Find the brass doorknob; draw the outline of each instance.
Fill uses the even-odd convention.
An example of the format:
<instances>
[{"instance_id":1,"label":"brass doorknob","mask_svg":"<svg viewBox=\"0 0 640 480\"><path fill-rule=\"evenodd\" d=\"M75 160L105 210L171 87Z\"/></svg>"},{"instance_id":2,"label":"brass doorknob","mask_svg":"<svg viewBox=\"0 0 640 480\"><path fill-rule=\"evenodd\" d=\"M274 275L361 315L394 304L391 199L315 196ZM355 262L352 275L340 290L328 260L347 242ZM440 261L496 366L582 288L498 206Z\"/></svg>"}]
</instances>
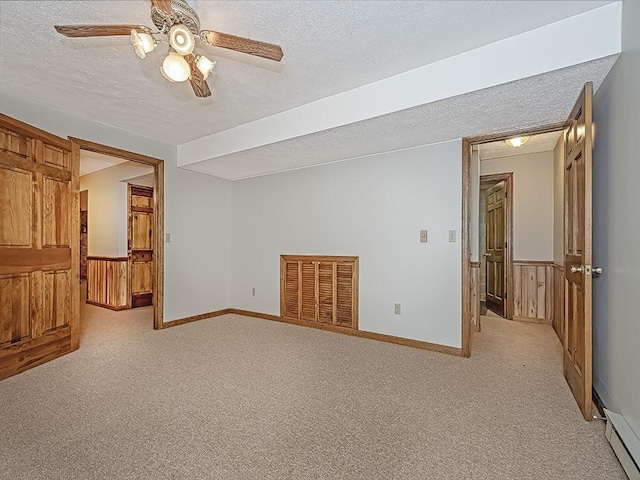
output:
<instances>
[{"instance_id":1,"label":"brass doorknob","mask_svg":"<svg viewBox=\"0 0 640 480\"><path fill-rule=\"evenodd\" d=\"M585 269L586 268L582 265L578 267L575 266L571 266L570 271L572 273L584 273Z\"/></svg>"}]
</instances>

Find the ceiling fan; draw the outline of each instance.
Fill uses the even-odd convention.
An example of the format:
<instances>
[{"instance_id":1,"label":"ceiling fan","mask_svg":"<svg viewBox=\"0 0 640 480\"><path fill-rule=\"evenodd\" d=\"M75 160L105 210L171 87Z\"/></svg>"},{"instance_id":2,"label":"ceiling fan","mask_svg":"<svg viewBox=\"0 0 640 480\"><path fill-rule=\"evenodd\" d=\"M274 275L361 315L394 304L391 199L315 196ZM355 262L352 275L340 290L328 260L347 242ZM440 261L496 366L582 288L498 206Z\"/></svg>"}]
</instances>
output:
<instances>
[{"instance_id":1,"label":"ceiling fan","mask_svg":"<svg viewBox=\"0 0 640 480\"><path fill-rule=\"evenodd\" d=\"M151 0L151 19L158 31L142 25L55 25L56 32L69 37L130 36L135 52L140 58L145 58L147 54L154 50L158 42L169 44L169 51L160 68L164 77L171 82L180 82L189 80L196 96L207 97L212 94L206 80L216 64L201 54L193 54L197 39L205 45L211 45L277 61L282 60L283 54L280 46L214 31L200 29L200 20L195 10L189 6L186 0Z\"/></svg>"}]
</instances>

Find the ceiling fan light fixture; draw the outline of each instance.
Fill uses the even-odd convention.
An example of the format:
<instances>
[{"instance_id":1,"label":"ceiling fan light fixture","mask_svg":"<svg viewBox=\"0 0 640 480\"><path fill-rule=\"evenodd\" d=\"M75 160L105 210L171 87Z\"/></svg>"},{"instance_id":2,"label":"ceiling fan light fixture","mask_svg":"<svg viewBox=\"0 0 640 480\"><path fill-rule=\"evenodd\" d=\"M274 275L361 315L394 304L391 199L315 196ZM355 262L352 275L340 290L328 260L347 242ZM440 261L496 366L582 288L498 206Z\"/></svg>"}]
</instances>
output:
<instances>
[{"instance_id":1,"label":"ceiling fan light fixture","mask_svg":"<svg viewBox=\"0 0 640 480\"><path fill-rule=\"evenodd\" d=\"M216 63L215 61L212 61L203 55L196 55L196 65L198 69L202 73L205 80L206 80L215 67Z\"/></svg>"},{"instance_id":2,"label":"ceiling fan light fixture","mask_svg":"<svg viewBox=\"0 0 640 480\"><path fill-rule=\"evenodd\" d=\"M140 33L135 30L131 30L131 34L130 38L136 54L142 59L146 58L146 54L154 50L156 46L156 42L154 38L150 35L146 33Z\"/></svg>"},{"instance_id":3,"label":"ceiling fan light fixture","mask_svg":"<svg viewBox=\"0 0 640 480\"><path fill-rule=\"evenodd\" d=\"M516 137L505 140L506 144L512 147L517 148L525 144L529 141L530 136L523 136L521 137Z\"/></svg>"},{"instance_id":4,"label":"ceiling fan light fixture","mask_svg":"<svg viewBox=\"0 0 640 480\"><path fill-rule=\"evenodd\" d=\"M172 26L169 32L168 37L170 46L178 53L184 56L192 53L195 46L195 38L192 32L183 24L177 24Z\"/></svg>"},{"instance_id":5,"label":"ceiling fan light fixture","mask_svg":"<svg viewBox=\"0 0 640 480\"><path fill-rule=\"evenodd\" d=\"M190 76L190 67L186 60L179 54L175 52L170 52L164 60L160 69L163 76L168 80L172 82L182 82L188 80Z\"/></svg>"}]
</instances>

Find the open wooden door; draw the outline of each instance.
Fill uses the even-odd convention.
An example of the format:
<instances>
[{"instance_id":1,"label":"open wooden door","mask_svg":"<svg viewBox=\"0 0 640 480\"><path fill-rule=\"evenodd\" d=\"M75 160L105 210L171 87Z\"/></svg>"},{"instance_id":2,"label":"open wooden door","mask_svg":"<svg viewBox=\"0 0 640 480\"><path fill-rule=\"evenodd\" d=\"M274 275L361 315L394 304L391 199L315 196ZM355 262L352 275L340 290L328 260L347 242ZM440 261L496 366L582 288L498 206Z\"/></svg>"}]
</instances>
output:
<instances>
[{"instance_id":1,"label":"open wooden door","mask_svg":"<svg viewBox=\"0 0 640 480\"><path fill-rule=\"evenodd\" d=\"M132 308L153 304L154 240L153 227L154 223L153 198L154 194L153 188L135 185L129 185L129 248L131 304Z\"/></svg>"},{"instance_id":2,"label":"open wooden door","mask_svg":"<svg viewBox=\"0 0 640 480\"><path fill-rule=\"evenodd\" d=\"M487 307L503 317L505 313L505 293L506 289L505 270L505 182L502 181L487 190L486 244L486 299Z\"/></svg>"},{"instance_id":3,"label":"open wooden door","mask_svg":"<svg viewBox=\"0 0 640 480\"><path fill-rule=\"evenodd\" d=\"M563 371L566 379L585 419L590 420L592 416L592 146L593 142L592 117L592 83L587 83L580 95L567 121L565 128L565 237L564 245L565 259L565 317L566 325L563 361Z\"/></svg>"},{"instance_id":4,"label":"open wooden door","mask_svg":"<svg viewBox=\"0 0 640 480\"><path fill-rule=\"evenodd\" d=\"M13 375L72 351L78 346L79 304L79 259L78 186L78 166L75 156L71 155L70 142L34 128L0 114L0 379Z\"/></svg>"}]
</instances>

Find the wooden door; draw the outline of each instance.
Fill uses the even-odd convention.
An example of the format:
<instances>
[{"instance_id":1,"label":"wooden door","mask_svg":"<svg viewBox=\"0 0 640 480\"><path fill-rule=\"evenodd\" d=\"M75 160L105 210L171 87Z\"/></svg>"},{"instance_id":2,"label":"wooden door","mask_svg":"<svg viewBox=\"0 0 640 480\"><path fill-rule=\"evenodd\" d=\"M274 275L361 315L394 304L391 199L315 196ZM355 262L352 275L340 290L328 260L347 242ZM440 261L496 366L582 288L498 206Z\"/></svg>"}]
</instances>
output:
<instances>
[{"instance_id":1,"label":"wooden door","mask_svg":"<svg viewBox=\"0 0 640 480\"><path fill-rule=\"evenodd\" d=\"M585 419L592 419L592 245L592 83L587 83L580 95L567 121L565 129L565 237L564 245L565 259L565 321L566 325L563 361L563 370L566 379Z\"/></svg>"},{"instance_id":2,"label":"wooden door","mask_svg":"<svg viewBox=\"0 0 640 480\"><path fill-rule=\"evenodd\" d=\"M72 214L77 209L78 167L71 154L69 142L4 116L0 115L0 379L16 374L69 352L78 347L79 287L79 231L78 218Z\"/></svg>"},{"instance_id":3,"label":"wooden door","mask_svg":"<svg viewBox=\"0 0 640 480\"><path fill-rule=\"evenodd\" d=\"M334 323L335 313L334 309L335 289L336 285L335 280L335 262L325 261L321 261L316 263L318 264L318 275L317 279L318 291L318 309L317 322L330 324Z\"/></svg>"},{"instance_id":4,"label":"wooden door","mask_svg":"<svg viewBox=\"0 0 640 480\"><path fill-rule=\"evenodd\" d=\"M281 316L289 318L299 318L302 292L300 287L301 269L301 264L297 261L287 261L283 260L281 267L281 290L282 294L281 305Z\"/></svg>"},{"instance_id":5,"label":"wooden door","mask_svg":"<svg viewBox=\"0 0 640 480\"><path fill-rule=\"evenodd\" d=\"M357 270L358 262L357 260L346 262L335 262L335 303L334 324L341 326L357 329L358 281Z\"/></svg>"},{"instance_id":6,"label":"wooden door","mask_svg":"<svg viewBox=\"0 0 640 480\"><path fill-rule=\"evenodd\" d=\"M317 262L312 260L302 260L300 264L301 275L300 280L300 289L301 293L300 302L300 319L310 321L316 321L317 315L317 284L316 280L317 274Z\"/></svg>"},{"instance_id":7,"label":"wooden door","mask_svg":"<svg viewBox=\"0 0 640 480\"><path fill-rule=\"evenodd\" d=\"M154 239L153 227L154 223L153 214L153 188L133 185L129 185L129 248L131 304L132 308L153 304L153 271L154 253L153 249Z\"/></svg>"},{"instance_id":8,"label":"wooden door","mask_svg":"<svg viewBox=\"0 0 640 480\"><path fill-rule=\"evenodd\" d=\"M502 181L487 190L486 242L486 299L487 307L498 314L504 316L505 304L505 253L505 182Z\"/></svg>"}]
</instances>

